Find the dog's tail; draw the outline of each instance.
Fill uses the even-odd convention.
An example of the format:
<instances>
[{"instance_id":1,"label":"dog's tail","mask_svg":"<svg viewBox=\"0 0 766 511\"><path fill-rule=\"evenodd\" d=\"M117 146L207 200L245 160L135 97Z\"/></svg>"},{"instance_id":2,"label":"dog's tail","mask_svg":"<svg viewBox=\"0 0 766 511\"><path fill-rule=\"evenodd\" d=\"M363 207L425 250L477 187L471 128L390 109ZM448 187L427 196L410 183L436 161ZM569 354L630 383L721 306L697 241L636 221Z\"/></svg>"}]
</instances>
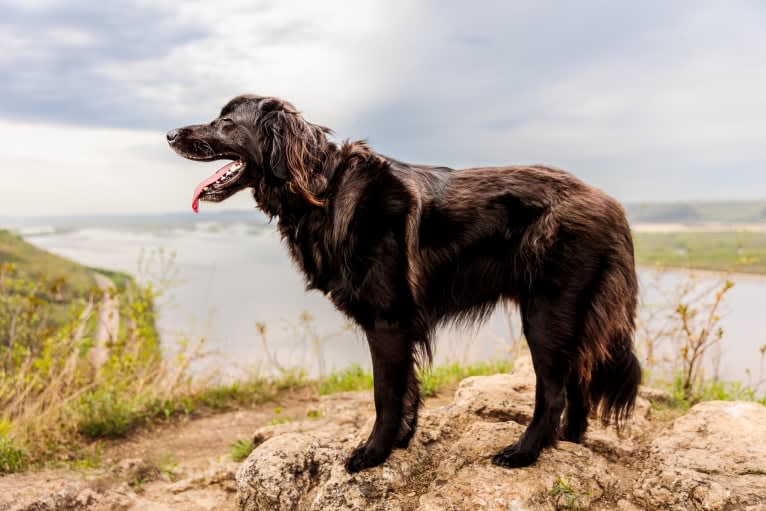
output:
<instances>
[{"instance_id":1,"label":"dog's tail","mask_svg":"<svg viewBox=\"0 0 766 511\"><path fill-rule=\"evenodd\" d=\"M632 339L635 328L635 317L638 301L638 282L633 259L633 247L629 229L626 222L623 230L614 234L614 251L601 258L599 268L587 290L587 305L580 356L579 373L581 384L585 386L591 409L598 410L602 423L614 422L619 431L633 410L642 376L640 364L633 352Z\"/></svg>"},{"instance_id":2,"label":"dog's tail","mask_svg":"<svg viewBox=\"0 0 766 511\"><path fill-rule=\"evenodd\" d=\"M618 339L614 339L608 357L594 366L589 387L589 394L591 405L599 410L599 414L603 423L613 422L619 431L633 410L642 376L642 371L638 360L632 350L630 337Z\"/></svg>"}]
</instances>

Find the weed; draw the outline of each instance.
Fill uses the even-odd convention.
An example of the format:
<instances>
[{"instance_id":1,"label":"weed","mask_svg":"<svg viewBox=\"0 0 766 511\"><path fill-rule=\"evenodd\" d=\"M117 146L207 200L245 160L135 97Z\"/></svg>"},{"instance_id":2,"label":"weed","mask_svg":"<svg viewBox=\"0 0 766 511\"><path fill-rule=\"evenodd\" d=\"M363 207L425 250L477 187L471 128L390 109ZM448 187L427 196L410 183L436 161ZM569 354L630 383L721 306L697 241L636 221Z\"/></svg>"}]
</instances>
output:
<instances>
[{"instance_id":1,"label":"weed","mask_svg":"<svg viewBox=\"0 0 766 511\"><path fill-rule=\"evenodd\" d=\"M0 474L12 473L24 470L28 464L28 458L25 452L16 446L12 438L0 435Z\"/></svg>"},{"instance_id":2,"label":"weed","mask_svg":"<svg viewBox=\"0 0 766 511\"><path fill-rule=\"evenodd\" d=\"M547 493L547 496L552 498L554 505L557 510L563 509L570 510L581 510L579 502L582 495L578 495L570 483L562 477L558 477L554 482L551 488Z\"/></svg>"},{"instance_id":3,"label":"weed","mask_svg":"<svg viewBox=\"0 0 766 511\"><path fill-rule=\"evenodd\" d=\"M247 458L254 448L252 440L239 439L230 446L229 453L232 460L237 462L242 461Z\"/></svg>"},{"instance_id":4,"label":"weed","mask_svg":"<svg viewBox=\"0 0 766 511\"><path fill-rule=\"evenodd\" d=\"M333 372L318 381L318 391L320 395L325 395L339 392L363 390L367 390L373 388L373 378L371 373L367 371L357 364L355 364L348 368L343 370Z\"/></svg>"}]
</instances>

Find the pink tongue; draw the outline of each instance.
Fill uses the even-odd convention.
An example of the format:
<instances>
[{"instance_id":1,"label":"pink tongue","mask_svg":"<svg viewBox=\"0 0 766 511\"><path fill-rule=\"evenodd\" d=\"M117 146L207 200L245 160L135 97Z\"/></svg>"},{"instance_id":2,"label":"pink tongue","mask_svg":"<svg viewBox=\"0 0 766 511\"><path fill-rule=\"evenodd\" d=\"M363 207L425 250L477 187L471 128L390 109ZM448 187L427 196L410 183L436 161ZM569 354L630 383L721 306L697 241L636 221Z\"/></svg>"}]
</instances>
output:
<instances>
[{"instance_id":1,"label":"pink tongue","mask_svg":"<svg viewBox=\"0 0 766 511\"><path fill-rule=\"evenodd\" d=\"M215 182L233 167L239 164L239 161L232 161L220 169L214 174L203 181L197 186L194 192L192 204L192 208L195 213L198 213L199 209L199 197L205 187Z\"/></svg>"}]
</instances>

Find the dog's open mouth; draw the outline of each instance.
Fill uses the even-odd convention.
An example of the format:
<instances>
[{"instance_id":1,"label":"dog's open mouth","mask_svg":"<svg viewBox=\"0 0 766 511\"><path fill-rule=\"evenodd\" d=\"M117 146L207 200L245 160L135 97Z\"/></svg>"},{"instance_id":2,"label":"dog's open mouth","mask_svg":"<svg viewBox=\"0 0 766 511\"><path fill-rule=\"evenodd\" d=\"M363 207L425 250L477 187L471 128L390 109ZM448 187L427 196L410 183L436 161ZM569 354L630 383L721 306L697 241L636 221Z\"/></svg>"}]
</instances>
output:
<instances>
[{"instance_id":1,"label":"dog's open mouth","mask_svg":"<svg viewBox=\"0 0 766 511\"><path fill-rule=\"evenodd\" d=\"M199 211L199 201L219 202L224 200L239 190L238 184L243 176L246 164L243 160L239 159L230 162L199 184L195 189L192 202L192 208L195 213Z\"/></svg>"}]
</instances>

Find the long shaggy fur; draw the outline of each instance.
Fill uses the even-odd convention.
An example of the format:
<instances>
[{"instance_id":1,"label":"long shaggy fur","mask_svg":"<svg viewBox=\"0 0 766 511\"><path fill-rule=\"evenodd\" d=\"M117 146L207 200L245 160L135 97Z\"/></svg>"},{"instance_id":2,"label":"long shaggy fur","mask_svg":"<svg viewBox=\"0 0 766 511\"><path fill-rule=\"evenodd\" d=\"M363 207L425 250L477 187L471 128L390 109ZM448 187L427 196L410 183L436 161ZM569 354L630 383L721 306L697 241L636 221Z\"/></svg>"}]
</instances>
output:
<instances>
[{"instance_id":1,"label":"long shaggy fur","mask_svg":"<svg viewBox=\"0 0 766 511\"><path fill-rule=\"evenodd\" d=\"M352 454L346 466L351 472L383 462L394 447L405 447L415 430L420 399L414 364L430 362L434 329L446 322L471 323L485 319L499 300L518 303L537 376L536 405L533 420L520 440L494 457L495 464L510 467L532 464L542 450L560 438L580 442L587 427L588 414L600 408L602 419L622 423L633 407L641 372L632 348L637 289L631 234L623 209L615 200L564 171L544 166L516 166L461 169L407 164L377 153L361 140L337 144L328 139L329 129L307 122L290 103L274 98L242 96L229 103L220 114L236 124L236 131L215 129L216 124L185 127L171 145L184 156L194 157L195 140L230 149L247 162L247 182L260 209L279 220L277 225L292 257L306 277L307 288L319 290L367 333L373 364L377 421L369 439Z\"/></svg>"}]
</instances>

